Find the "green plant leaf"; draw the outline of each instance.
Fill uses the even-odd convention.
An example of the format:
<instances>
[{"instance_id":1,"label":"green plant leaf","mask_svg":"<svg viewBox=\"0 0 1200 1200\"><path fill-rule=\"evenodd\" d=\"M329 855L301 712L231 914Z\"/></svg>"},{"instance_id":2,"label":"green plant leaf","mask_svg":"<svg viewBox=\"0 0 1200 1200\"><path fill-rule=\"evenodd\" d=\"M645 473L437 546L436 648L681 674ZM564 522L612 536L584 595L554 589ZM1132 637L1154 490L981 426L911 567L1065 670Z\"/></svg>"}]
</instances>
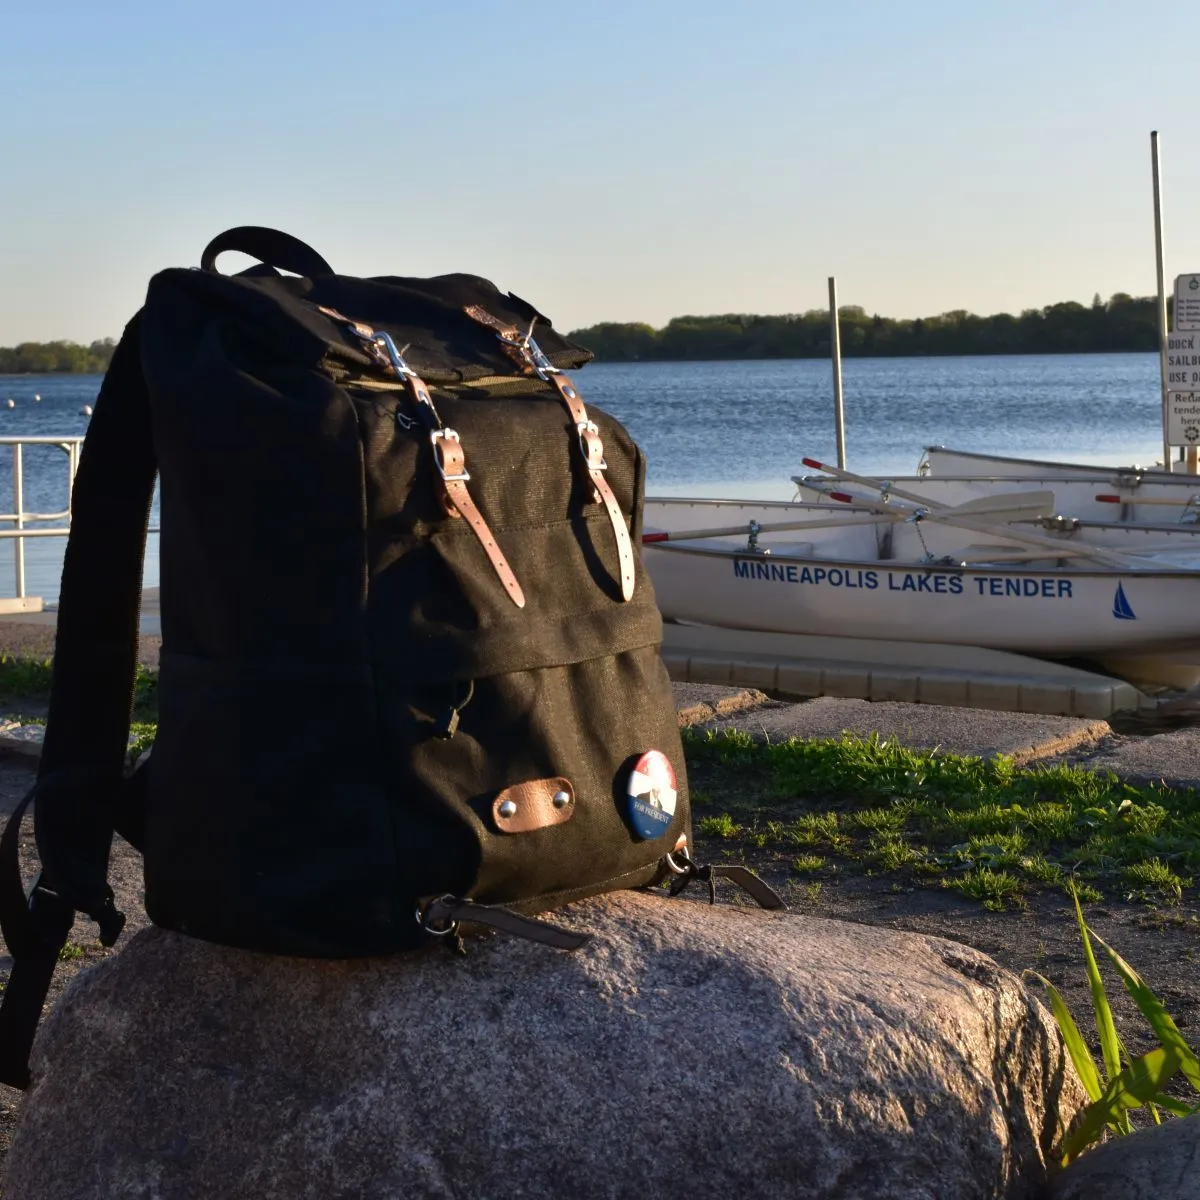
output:
<instances>
[{"instance_id":1,"label":"green plant leaf","mask_svg":"<svg viewBox=\"0 0 1200 1200\"><path fill-rule=\"evenodd\" d=\"M1078 895L1072 883L1070 890L1074 904L1084 950L1086 971L1090 989L1105 1069L1106 1080L1112 1081L1120 1072L1120 1048L1112 1015L1089 936L1089 931L1083 917Z\"/></svg>"},{"instance_id":2,"label":"green plant leaf","mask_svg":"<svg viewBox=\"0 0 1200 1200\"><path fill-rule=\"evenodd\" d=\"M1195 1051L1185 1041L1172 1019L1156 996L1131 966L1098 935L1093 933L1120 975L1128 992L1152 1027L1162 1046L1172 1049L1180 1060L1180 1069L1196 1091L1200 1093L1200 1062Z\"/></svg>"},{"instance_id":3,"label":"green plant leaf","mask_svg":"<svg viewBox=\"0 0 1200 1200\"><path fill-rule=\"evenodd\" d=\"M1161 1094L1154 1097L1150 1103L1178 1117L1187 1117L1200 1112L1200 1104L1192 1106L1171 1096Z\"/></svg>"},{"instance_id":4,"label":"green plant leaf","mask_svg":"<svg viewBox=\"0 0 1200 1200\"><path fill-rule=\"evenodd\" d=\"M1180 1068L1180 1059L1172 1048L1159 1047L1138 1058L1108 1082L1100 1099L1088 1105L1078 1125L1064 1142L1062 1152L1063 1165L1067 1164L1099 1137L1106 1126L1122 1123L1128 1110L1150 1102L1162 1104L1161 1090Z\"/></svg>"},{"instance_id":5,"label":"green plant leaf","mask_svg":"<svg viewBox=\"0 0 1200 1200\"><path fill-rule=\"evenodd\" d=\"M1048 979L1037 972L1030 970L1023 973L1038 979L1046 989L1054 1016L1058 1025L1071 1060L1090 1100L1094 1102L1099 1100L1103 1090L1099 1074L1086 1044L1060 993Z\"/></svg>"}]
</instances>

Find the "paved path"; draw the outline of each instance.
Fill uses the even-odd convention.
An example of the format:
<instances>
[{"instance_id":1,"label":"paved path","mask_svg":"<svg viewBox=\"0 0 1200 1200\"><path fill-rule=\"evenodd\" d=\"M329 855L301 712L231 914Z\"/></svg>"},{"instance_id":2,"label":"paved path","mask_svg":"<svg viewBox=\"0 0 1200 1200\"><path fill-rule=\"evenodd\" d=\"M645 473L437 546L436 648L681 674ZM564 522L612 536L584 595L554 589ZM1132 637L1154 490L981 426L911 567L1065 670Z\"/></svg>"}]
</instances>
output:
<instances>
[{"instance_id":1,"label":"paved path","mask_svg":"<svg viewBox=\"0 0 1200 1200\"><path fill-rule=\"evenodd\" d=\"M965 755L1007 754L1020 762L1067 761L1108 771L1137 782L1161 779L1176 785L1200 787L1200 716L1181 718L1176 728L1112 726L1105 721L890 702L872 702L824 697L796 703L776 702L753 690L676 683L676 699L682 723L701 728L734 728L771 739L836 737L845 732L893 738L908 746Z\"/></svg>"}]
</instances>

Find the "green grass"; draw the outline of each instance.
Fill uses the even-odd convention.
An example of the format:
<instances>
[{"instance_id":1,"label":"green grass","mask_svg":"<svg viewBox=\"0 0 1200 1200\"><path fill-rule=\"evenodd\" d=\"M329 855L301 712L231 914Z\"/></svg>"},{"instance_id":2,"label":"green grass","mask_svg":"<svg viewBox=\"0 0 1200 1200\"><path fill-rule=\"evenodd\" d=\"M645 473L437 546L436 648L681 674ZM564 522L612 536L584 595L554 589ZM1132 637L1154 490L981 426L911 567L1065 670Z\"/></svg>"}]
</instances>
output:
<instances>
[{"instance_id":1,"label":"green grass","mask_svg":"<svg viewBox=\"0 0 1200 1200\"><path fill-rule=\"evenodd\" d=\"M1003 756L989 759L912 750L879 737L763 742L738 731L684 732L699 837L719 840L725 857L747 849L777 857L785 870L792 862L822 858L828 866L897 875L933 886L951 886L991 907L1010 907L1045 889L1064 891L1073 884L1084 903L1107 898L1129 898L1157 904L1178 902L1200 872L1200 798L1194 790L1126 784L1111 774L1067 766L1020 768ZM711 796L721 796L720 811L712 811Z\"/></svg>"},{"instance_id":2,"label":"green grass","mask_svg":"<svg viewBox=\"0 0 1200 1200\"><path fill-rule=\"evenodd\" d=\"M50 659L38 660L0 653L0 703L11 705L20 701L46 703L50 698L52 679L52 664ZM157 672L138 663L134 685L134 699L133 710L135 718L144 721L153 720L157 715L158 697L157 693L158 679Z\"/></svg>"},{"instance_id":3,"label":"green grass","mask_svg":"<svg viewBox=\"0 0 1200 1200\"><path fill-rule=\"evenodd\" d=\"M802 855L792 860L791 869L794 873L803 874L811 873L820 869L825 865L825 859L817 855Z\"/></svg>"},{"instance_id":4,"label":"green grass","mask_svg":"<svg viewBox=\"0 0 1200 1200\"><path fill-rule=\"evenodd\" d=\"M995 871L987 867L977 867L953 880L951 886L966 896L980 901L984 908L994 911L1002 911L1023 905L1025 890L1021 880L1005 871Z\"/></svg>"},{"instance_id":5,"label":"green grass","mask_svg":"<svg viewBox=\"0 0 1200 1200\"><path fill-rule=\"evenodd\" d=\"M1158 858L1135 863L1123 869L1121 877L1123 882L1129 885L1133 890L1132 894L1144 899L1153 893L1160 897L1177 902L1181 899L1183 888L1189 884L1190 880L1184 880Z\"/></svg>"}]
</instances>

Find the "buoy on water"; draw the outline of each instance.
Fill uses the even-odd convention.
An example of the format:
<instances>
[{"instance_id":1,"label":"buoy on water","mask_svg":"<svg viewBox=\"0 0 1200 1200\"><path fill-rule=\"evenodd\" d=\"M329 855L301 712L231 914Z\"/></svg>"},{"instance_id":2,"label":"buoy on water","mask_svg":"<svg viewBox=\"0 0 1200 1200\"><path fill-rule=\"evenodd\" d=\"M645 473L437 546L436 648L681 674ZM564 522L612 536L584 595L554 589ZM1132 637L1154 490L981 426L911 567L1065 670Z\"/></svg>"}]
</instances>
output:
<instances>
[{"instance_id":1,"label":"buoy on water","mask_svg":"<svg viewBox=\"0 0 1200 1200\"><path fill-rule=\"evenodd\" d=\"M80 411L80 415L90 417L93 412L92 406L88 405L84 405Z\"/></svg>"},{"instance_id":2,"label":"buoy on water","mask_svg":"<svg viewBox=\"0 0 1200 1200\"><path fill-rule=\"evenodd\" d=\"M16 408L15 401L11 398L6 399L6 407L10 409Z\"/></svg>"},{"instance_id":3,"label":"buoy on water","mask_svg":"<svg viewBox=\"0 0 1200 1200\"><path fill-rule=\"evenodd\" d=\"M40 403L42 398L39 394L35 394L33 398L35 403Z\"/></svg>"}]
</instances>

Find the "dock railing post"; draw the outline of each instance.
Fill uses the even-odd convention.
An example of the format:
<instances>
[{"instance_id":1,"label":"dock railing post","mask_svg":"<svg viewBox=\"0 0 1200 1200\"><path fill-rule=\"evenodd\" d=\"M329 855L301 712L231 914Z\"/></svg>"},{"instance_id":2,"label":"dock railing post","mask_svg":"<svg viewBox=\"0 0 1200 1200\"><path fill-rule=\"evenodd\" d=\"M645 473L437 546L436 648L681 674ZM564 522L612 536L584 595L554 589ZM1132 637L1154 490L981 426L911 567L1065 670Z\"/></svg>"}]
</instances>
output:
<instances>
[{"instance_id":1,"label":"dock railing post","mask_svg":"<svg viewBox=\"0 0 1200 1200\"><path fill-rule=\"evenodd\" d=\"M22 445L18 442L12 445L12 477L13 511L15 515L15 526L18 531L24 527L23 497L23 462ZM17 599L24 599L26 594L24 545L25 539L19 536L14 538L15 590Z\"/></svg>"}]
</instances>

